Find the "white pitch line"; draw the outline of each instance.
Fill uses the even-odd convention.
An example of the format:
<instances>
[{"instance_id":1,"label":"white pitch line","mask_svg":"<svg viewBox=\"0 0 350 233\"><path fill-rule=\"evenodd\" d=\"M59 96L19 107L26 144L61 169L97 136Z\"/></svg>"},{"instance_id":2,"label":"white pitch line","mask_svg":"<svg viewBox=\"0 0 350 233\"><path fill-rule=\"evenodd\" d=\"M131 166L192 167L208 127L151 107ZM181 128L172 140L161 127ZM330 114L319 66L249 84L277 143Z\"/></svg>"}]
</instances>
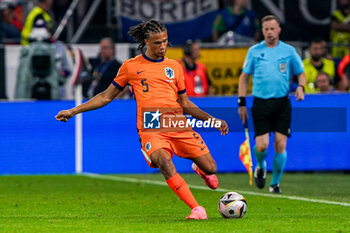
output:
<instances>
[{"instance_id":1,"label":"white pitch line","mask_svg":"<svg viewBox=\"0 0 350 233\"><path fill-rule=\"evenodd\" d=\"M240 190L234 190L234 191L245 194L257 196L262 196L272 198L277 198L293 200L309 202L326 204L344 206L350 206L350 203L344 202L340 202L325 200L307 198L295 196L282 195L276 194L271 194L255 192ZM138 183L155 185L164 186L168 186L166 182L154 180L140 179L133 178L127 177L113 176L103 175L92 173L82 173L81 175L85 176L86 177L105 180L110 180L123 182L134 183ZM214 190L208 189L208 187L196 185L189 185L190 188L193 189L209 191L222 192L228 192L232 191L232 190L220 188Z\"/></svg>"}]
</instances>

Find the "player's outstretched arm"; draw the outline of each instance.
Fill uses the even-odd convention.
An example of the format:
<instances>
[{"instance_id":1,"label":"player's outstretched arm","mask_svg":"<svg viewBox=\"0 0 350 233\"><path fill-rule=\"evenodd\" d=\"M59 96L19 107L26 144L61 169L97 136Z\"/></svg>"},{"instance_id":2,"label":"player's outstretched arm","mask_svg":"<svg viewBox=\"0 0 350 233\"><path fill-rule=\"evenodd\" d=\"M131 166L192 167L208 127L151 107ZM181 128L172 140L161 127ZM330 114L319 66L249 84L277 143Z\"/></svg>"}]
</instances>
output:
<instances>
[{"instance_id":1,"label":"player's outstretched arm","mask_svg":"<svg viewBox=\"0 0 350 233\"><path fill-rule=\"evenodd\" d=\"M71 118L77 114L88 111L100 108L106 105L112 101L120 92L120 90L116 88L112 83L104 92L100 93L91 99L89 101L78 106L68 110L63 110L58 113L55 117L57 121L61 121L66 122Z\"/></svg>"},{"instance_id":2,"label":"player's outstretched arm","mask_svg":"<svg viewBox=\"0 0 350 233\"><path fill-rule=\"evenodd\" d=\"M205 112L199 108L190 100L189 99L187 94L185 93L181 94L179 94L178 99L179 104L180 104L183 109L185 113L191 115L191 116L200 120L205 121L209 119L214 119L214 117L209 114ZM217 129L221 131L221 135L224 135L228 133L228 126L226 122L224 120L216 119L217 120L221 122L221 126Z\"/></svg>"}]
</instances>

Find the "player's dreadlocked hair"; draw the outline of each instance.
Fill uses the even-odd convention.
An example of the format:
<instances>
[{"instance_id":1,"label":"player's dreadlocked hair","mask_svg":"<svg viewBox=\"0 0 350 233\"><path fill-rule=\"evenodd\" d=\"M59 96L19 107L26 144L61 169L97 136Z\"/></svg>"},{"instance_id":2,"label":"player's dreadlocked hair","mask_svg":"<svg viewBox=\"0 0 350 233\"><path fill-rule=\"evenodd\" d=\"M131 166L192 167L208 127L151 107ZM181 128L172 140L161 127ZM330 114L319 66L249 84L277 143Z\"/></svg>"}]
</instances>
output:
<instances>
[{"instance_id":1,"label":"player's dreadlocked hair","mask_svg":"<svg viewBox=\"0 0 350 233\"><path fill-rule=\"evenodd\" d=\"M137 50L138 50L142 51L145 45L146 45L144 41L145 39L149 38L150 33L160 33L164 31L166 31L166 27L159 21L152 19L147 21L146 21L139 24L135 26L131 27L128 33L136 42L140 43Z\"/></svg>"}]
</instances>

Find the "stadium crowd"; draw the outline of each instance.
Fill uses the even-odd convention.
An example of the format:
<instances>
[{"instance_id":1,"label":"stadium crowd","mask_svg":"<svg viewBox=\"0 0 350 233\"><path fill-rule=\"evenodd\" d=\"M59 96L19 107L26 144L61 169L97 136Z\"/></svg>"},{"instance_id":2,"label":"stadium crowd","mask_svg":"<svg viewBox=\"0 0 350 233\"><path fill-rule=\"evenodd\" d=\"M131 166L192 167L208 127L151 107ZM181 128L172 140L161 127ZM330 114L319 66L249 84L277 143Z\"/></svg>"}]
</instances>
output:
<instances>
[{"instance_id":1,"label":"stadium crowd","mask_svg":"<svg viewBox=\"0 0 350 233\"><path fill-rule=\"evenodd\" d=\"M302 53L307 81L305 88L306 94L321 93L348 92L350 85L350 60L349 55L350 45L350 0L337 0L337 8L330 16L329 30L330 30L329 38L316 37L304 42L308 42L308 46ZM72 74L73 69L72 64L69 60L74 60L66 46L53 37L54 30L63 17L71 2L66 0L38 0L37 5L33 5L30 11L24 8L24 0L6 0L1 2L1 23L2 39L5 44L19 44L27 46L36 41L51 43L60 59L57 66L57 71L60 77L56 79L60 83L53 88L62 88L63 84ZM211 38L205 39L204 42L212 42L213 46L222 44L228 46L239 43L247 43L246 47L251 44L262 40L260 20L254 10L249 7L250 1L244 0L220 1L220 9L212 26ZM189 91L190 96L202 96L214 94L207 77L205 65L197 61L200 55L200 40L184 44L183 58L179 61L183 66L185 72L187 89L192 91L192 95ZM101 50L96 58L90 58L91 65L89 70L90 78L85 84L85 97L91 97L107 87L106 82L111 82L118 69L119 63L112 71L108 68L109 64L117 64L113 50L113 57L103 60L103 48L100 44ZM79 1L75 18L75 25L80 23L91 1ZM117 28L113 36L105 42L111 47L114 39L118 42L124 42L118 38ZM290 89L293 93L297 86L296 77L291 77ZM105 37L109 37L109 32L105 34L100 34L97 43ZM59 99L64 98L64 91L60 91ZM101 18L101 11L95 18ZM107 70L109 74L102 74ZM27 12L26 17L23 12Z\"/></svg>"}]
</instances>

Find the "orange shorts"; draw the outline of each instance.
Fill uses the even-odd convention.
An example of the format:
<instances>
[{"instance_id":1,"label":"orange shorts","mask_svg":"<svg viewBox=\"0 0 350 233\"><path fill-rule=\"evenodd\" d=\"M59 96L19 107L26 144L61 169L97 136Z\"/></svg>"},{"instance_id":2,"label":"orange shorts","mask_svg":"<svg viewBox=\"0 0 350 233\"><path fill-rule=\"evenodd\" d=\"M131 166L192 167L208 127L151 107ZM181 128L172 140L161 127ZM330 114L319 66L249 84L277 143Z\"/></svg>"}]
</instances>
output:
<instances>
[{"instance_id":1,"label":"orange shorts","mask_svg":"<svg viewBox=\"0 0 350 233\"><path fill-rule=\"evenodd\" d=\"M158 167L151 161L151 154L155 151L162 148L169 152L173 158L174 153L178 156L184 158L192 158L200 156L209 153L209 150L200 135L192 130L188 131L180 132L139 132L142 147L141 149L142 153L150 167L154 168Z\"/></svg>"}]
</instances>

